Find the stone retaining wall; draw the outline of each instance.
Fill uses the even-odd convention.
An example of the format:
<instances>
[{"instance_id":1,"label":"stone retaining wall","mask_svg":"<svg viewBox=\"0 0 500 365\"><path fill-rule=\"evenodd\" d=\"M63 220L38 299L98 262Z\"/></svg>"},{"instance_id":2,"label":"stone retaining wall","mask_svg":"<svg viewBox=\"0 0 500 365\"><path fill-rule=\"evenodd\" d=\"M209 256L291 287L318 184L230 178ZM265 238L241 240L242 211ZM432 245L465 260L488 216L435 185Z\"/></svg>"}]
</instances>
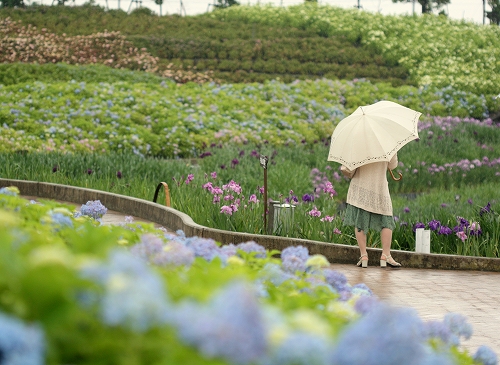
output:
<instances>
[{"instance_id":1,"label":"stone retaining wall","mask_svg":"<svg viewBox=\"0 0 500 365\"><path fill-rule=\"evenodd\" d=\"M17 186L22 195L35 196L42 198L61 200L78 204L84 204L90 200L98 200L109 209L148 220L161 225L173 231L182 230L188 237L195 236L213 239L223 244L246 242L252 240L270 250L274 249L281 250L289 246L300 245L307 247L310 254L322 254L332 263L356 264L359 256L358 246L331 244L315 241L268 235L250 234L220 230L206 227L195 223L189 216L172 208L155 203L127 196L96 190L57 184L20 180L0 179L0 187ZM405 251L392 250L392 254L405 268L496 271L500 273L500 259L468 256L433 254L423 254ZM381 249L368 248L370 259L369 266L378 266Z\"/></svg>"}]
</instances>

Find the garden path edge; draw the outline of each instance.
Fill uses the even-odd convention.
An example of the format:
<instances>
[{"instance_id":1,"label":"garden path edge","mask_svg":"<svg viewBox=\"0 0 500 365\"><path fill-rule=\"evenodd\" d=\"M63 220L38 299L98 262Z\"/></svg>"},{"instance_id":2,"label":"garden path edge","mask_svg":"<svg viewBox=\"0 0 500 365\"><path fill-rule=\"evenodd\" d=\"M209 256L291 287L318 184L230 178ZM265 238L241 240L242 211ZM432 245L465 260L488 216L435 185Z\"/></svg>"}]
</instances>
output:
<instances>
[{"instance_id":1,"label":"garden path edge","mask_svg":"<svg viewBox=\"0 0 500 365\"><path fill-rule=\"evenodd\" d=\"M182 230L188 238L194 236L213 239L222 244L237 244L243 242L254 241L269 250L282 250L287 247L301 245L308 248L310 255L321 254L325 256L330 263L345 264L354 264L358 261L359 251L357 246L353 246L286 237L226 231L207 227L195 223L190 216L173 208L141 199L92 189L51 183L0 178L0 187L16 186L20 191L21 195L34 196L41 198L60 200L77 204L84 204L90 200L98 200L109 209L125 214L132 215L153 222L173 231ZM426 254L397 250L392 250L392 255L407 268L449 270L470 270L500 272L500 258L491 258L468 256L437 254ZM378 266L381 249L367 248L370 258L369 265Z\"/></svg>"}]
</instances>

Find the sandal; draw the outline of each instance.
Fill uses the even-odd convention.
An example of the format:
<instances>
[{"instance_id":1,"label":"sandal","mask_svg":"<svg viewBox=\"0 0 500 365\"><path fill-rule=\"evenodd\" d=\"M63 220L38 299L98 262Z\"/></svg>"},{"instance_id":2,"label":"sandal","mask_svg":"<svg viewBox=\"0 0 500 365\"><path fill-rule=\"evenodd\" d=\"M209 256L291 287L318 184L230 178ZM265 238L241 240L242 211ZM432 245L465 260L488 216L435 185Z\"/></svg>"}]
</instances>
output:
<instances>
[{"instance_id":1,"label":"sandal","mask_svg":"<svg viewBox=\"0 0 500 365\"><path fill-rule=\"evenodd\" d=\"M367 268L368 266L368 256L367 254L363 254L359 259L358 263L356 264L358 267ZM364 257L366 257L366 260L363 260Z\"/></svg>"},{"instance_id":2,"label":"sandal","mask_svg":"<svg viewBox=\"0 0 500 365\"><path fill-rule=\"evenodd\" d=\"M401 264L397 262L393 259L391 255L388 255L382 254L380 261L380 267L384 268L388 266L393 268L397 268L401 267ZM382 258L383 257L385 257L385 259Z\"/></svg>"}]
</instances>

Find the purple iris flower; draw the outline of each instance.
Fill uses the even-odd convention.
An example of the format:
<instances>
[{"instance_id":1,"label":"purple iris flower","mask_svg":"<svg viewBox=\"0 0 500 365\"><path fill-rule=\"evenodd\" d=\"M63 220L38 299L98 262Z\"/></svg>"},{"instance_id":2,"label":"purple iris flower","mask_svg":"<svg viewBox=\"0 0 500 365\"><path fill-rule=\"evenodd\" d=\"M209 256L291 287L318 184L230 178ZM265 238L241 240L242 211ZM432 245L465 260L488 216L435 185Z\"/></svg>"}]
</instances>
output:
<instances>
[{"instance_id":1,"label":"purple iris flower","mask_svg":"<svg viewBox=\"0 0 500 365\"><path fill-rule=\"evenodd\" d=\"M413 227L413 231L416 232L416 229L421 228L425 228L425 224L421 222L417 222Z\"/></svg>"},{"instance_id":2,"label":"purple iris flower","mask_svg":"<svg viewBox=\"0 0 500 365\"><path fill-rule=\"evenodd\" d=\"M310 202L314 201L314 196L309 194L304 194L302 197L302 201L305 202Z\"/></svg>"},{"instance_id":3,"label":"purple iris flower","mask_svg":"<svg viewBox=\"0 0 500 365\"><path fill-rule=\"evenodd\" d=\"M480 216L481 216L486 213L490 213L491 211L491 203L489 202L488 201L487 205L482 208L481 208L480 212Z\"/></svg>"},{"instance_id":4,"label":"purple iris flower","mask_svg":"<svg viewBox=\"0 0 500 365\"><path fill-rule=\"evenodd\" d=\"M436 220L433 220L428 223L429 228L433 231L437 231L440 227L441 225L440 221Z\"/></svg>"},{"instance_id":5,"label":"purple iris flower","mask_svg":"<svg viewBox=\"0 0 500 365\"><path fill-rule=\"evenodd\" d=\"M441 226L438 233L444 235L449 235L453 233L452 229L446 226Z\"/></svg>"}]
</instances>

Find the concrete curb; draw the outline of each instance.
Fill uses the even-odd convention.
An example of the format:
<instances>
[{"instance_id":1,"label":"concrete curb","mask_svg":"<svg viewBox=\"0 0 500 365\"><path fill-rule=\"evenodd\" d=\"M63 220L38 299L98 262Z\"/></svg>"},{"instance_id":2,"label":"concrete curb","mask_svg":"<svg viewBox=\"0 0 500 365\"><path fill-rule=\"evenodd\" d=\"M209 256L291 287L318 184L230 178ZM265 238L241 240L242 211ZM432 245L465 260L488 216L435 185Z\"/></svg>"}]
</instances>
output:
<instances>
[{"instance_id":1,"label":"concrete curb","mask_svg":"<svg viewBox=\"0 0 500 365\"><path fill-rule=\"evenodd\" d=\"M247 242L252 240L270 250L282 250L287 247L301 245L307 247L310 254L322 254L332 263L355 264L359 256L358 248L354 246L327 243L309 240L275 236L225 231L207 227L197 224L186 214L166 206L140 199L91 189L50 183L20 180L0 179L0 187L17 186L22 195L35 196L42 198L60 200L84 205L88 200L99 200L109 209L142 218L161 225L172 230L183 230L188 237L195 236L213 239L223 244ZM434 254L423 254L405 251L392 250L393 256L406 268L457 270L475 270L500 272L500 258L489 258L469 256ZM370 266L378 266L381 249L369 248Z\"/></svg>"}]
</instances>

